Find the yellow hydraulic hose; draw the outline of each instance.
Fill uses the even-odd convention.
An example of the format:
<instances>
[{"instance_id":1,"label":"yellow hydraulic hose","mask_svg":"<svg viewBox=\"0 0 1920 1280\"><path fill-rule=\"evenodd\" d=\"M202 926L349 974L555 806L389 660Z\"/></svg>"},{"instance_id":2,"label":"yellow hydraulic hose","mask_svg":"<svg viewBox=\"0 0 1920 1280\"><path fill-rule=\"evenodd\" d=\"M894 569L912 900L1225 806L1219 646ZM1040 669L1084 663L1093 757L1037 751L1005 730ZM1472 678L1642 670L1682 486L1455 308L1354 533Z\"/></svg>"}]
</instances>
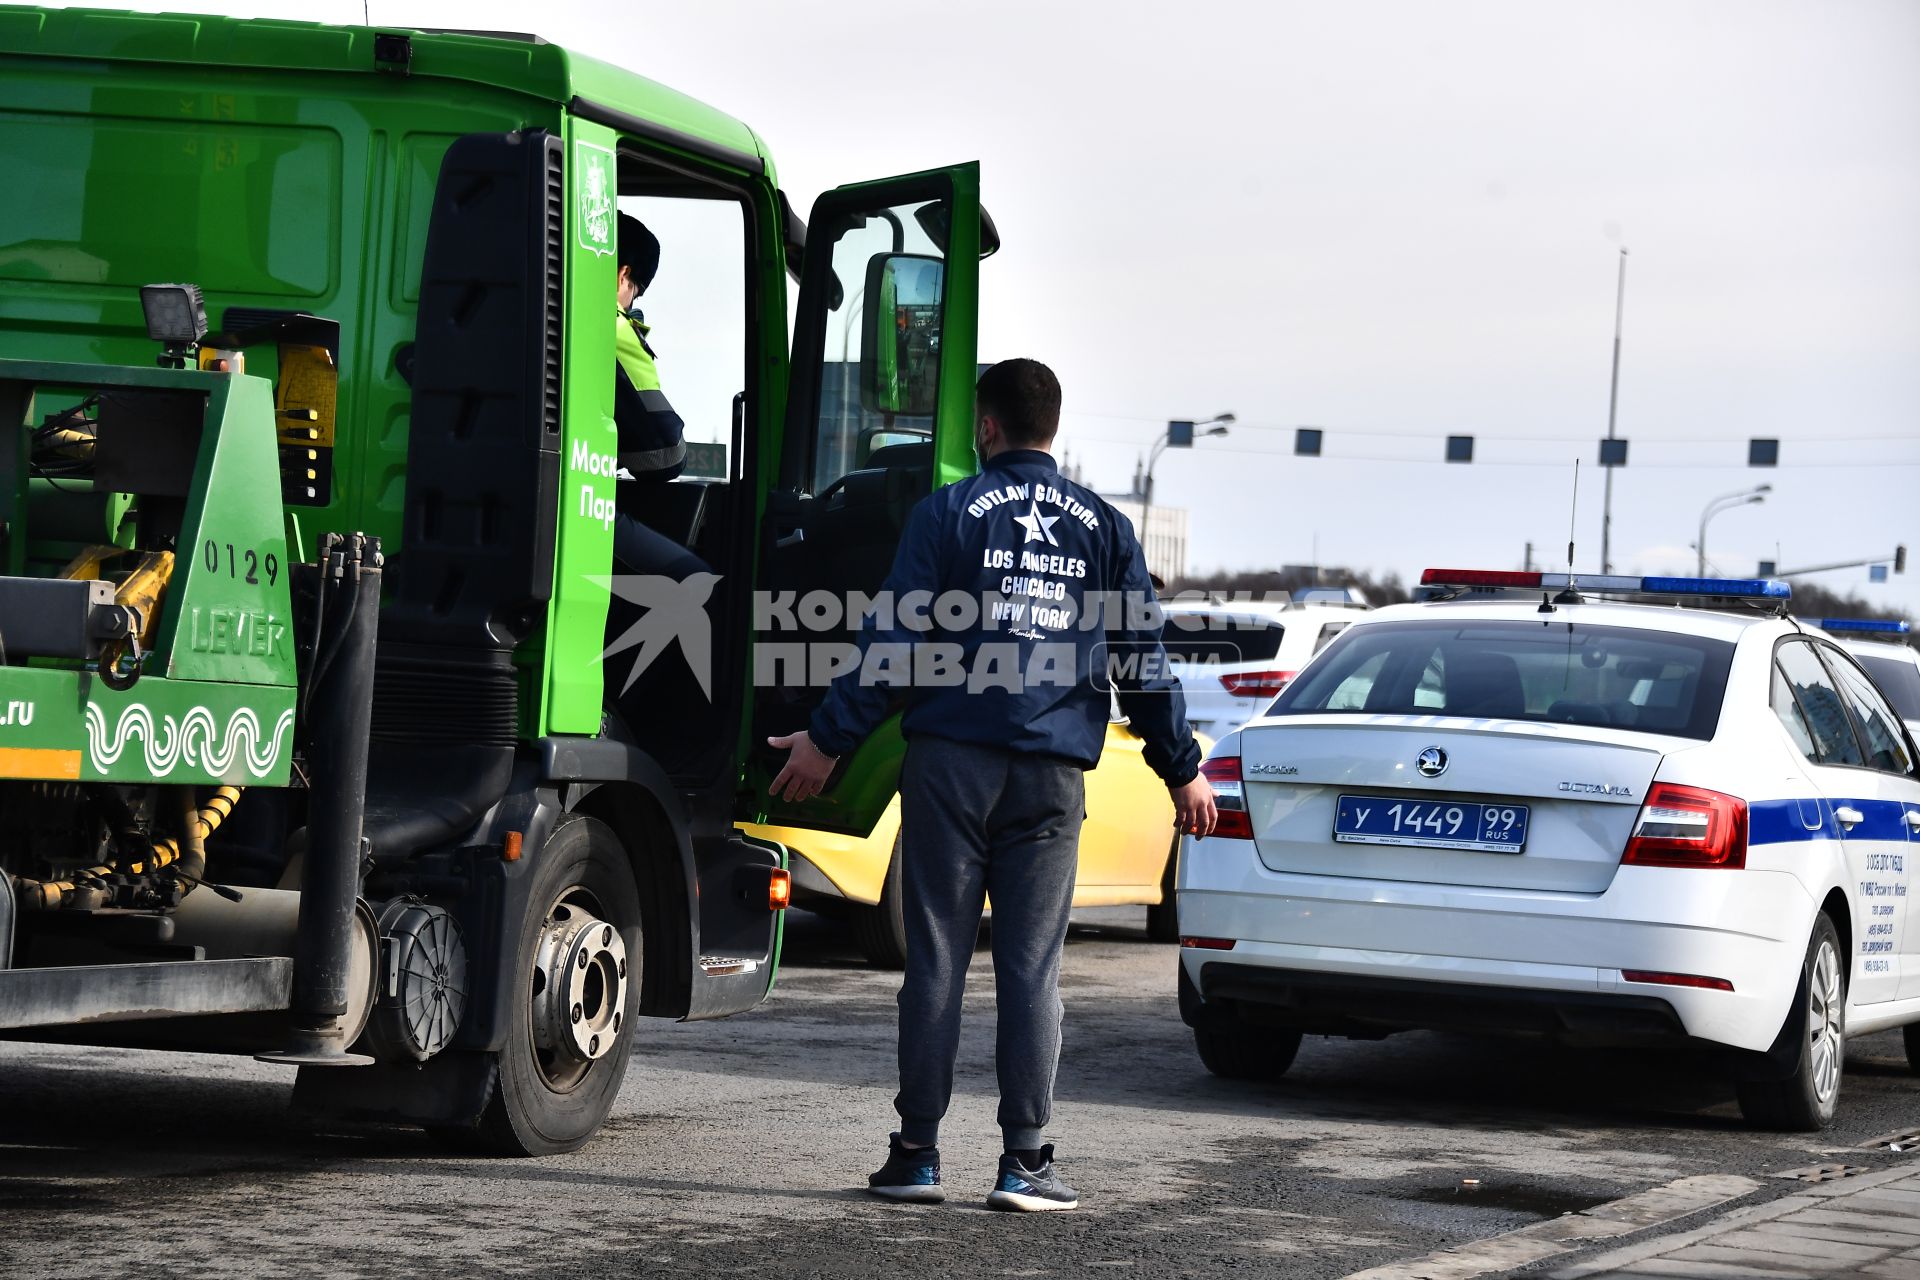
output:
<instances>
[{"instance_id":1,"label":"yellow hydraulic hose","mask_svg":"<svg viewBox=\"0 0 1920 1280\"><path fill-rule=\"evenodd\" d=\"M195 805L191 788L181 788L183 834L177 839L170 837L150 842L151 854L125 868L127 872L136 875L159 870L185 859L182 869L192 878L183 883L183 896L203 874L205 867L205 842L230 815L240 795L240 788L222 785L203 805ZM13 881L23 909L51 910L59 908L80 882L101 879L121 869L111 861L77 871L62 880L48 881L19 877Z\"/></svg>"}]
</instances>

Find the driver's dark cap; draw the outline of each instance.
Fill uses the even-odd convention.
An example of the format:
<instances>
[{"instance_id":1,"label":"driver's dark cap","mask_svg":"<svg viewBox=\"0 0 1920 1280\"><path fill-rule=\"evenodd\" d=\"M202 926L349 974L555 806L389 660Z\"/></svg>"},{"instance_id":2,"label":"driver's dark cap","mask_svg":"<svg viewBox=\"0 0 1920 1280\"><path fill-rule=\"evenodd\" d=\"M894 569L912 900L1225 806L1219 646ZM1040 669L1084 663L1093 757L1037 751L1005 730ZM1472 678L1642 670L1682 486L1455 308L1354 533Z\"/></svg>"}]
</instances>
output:
<instances>
[{"instance_id":1,"label":"driver's dark cap","mask_svg":"<svg viewBox=\"0 0 1920 1280\"><path fill-rule=\"evenodd\" d=\"M618 264L627 268L632 279L641 293L645 292L657 272L661 252L659 240L636 218L622 212L618 217L618 233L617 256Z\"/></svg>"}]
</instances>

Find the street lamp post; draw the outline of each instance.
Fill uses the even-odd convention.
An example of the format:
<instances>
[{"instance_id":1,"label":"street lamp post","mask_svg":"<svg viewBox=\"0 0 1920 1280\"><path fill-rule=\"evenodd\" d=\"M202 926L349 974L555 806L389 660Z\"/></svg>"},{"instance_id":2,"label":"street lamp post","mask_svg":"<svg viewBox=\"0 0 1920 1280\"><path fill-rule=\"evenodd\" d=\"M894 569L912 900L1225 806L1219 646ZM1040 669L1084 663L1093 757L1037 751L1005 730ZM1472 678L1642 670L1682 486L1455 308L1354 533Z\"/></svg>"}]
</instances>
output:
<instances>
[{"instance_id":1,"label":"street lamp post","mask_svg":"<svg viewBox=\"0 0 1920 1280\"><path fill-rule=\"evenodd\" d=\"M1707 572L1707 561L1705 540L1708 523L1712 517L1722 511L1736 506L1763 503L1766 495L1771 492L1771 484L1762 484L1753 488L1719 496L1711 500L1703 510L1700 522L1697 544L1697 576L1704 578Z\"/></svg>"},{"instance_id":2,"label":"street lamp post","mask_svg":"<svg viewBox=\"0 0 1920 1280\"><path fill-rule=\"evenodd\" d=\"M1181 433L1185 438L1181 447L1191 447L1191 440L1197 436L1218 437L1227 435L1229 426L1237 420L1231 412L1220 414L1205 421L1193 423L1171 423L1150 449L1143 485L1141 526L1138 532L1144 557L1150 534L1149 528L1153 497L1154 467L1160 455L1173 441L1176 426L1183 428Z\"/></svg>"}]
</instances>

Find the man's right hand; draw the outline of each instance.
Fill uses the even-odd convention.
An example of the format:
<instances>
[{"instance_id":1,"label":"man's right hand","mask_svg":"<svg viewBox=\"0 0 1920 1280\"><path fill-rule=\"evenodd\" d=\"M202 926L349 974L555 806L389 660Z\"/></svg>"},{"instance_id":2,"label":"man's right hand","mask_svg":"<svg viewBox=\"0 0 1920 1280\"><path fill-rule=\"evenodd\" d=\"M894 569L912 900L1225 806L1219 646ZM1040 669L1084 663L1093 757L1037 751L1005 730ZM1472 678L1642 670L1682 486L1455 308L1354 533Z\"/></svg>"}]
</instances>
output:
<instances>
[{"instance_id":1,"label":"man's right hand","mask_svg":"<svg viewBox=\"0 0 1920 1280\"><path fill-rule=\"evenodd\" d=\"M790 749L790 755L768 789L770 794L792 801L804 801L820 794L829 780L837 759L826 755L814 745L807 731L803 730L790 735L769 737L769 746Z\"/></svg>"},{"instance_id":2,"label":"man's right hand","mask_svg":"<svg viewBox=\"0 0 1920 1280\"><path fill-rule=\"evenodd\" d=\"M1217 822L1217 809L1212 787L1204 775L1197 775L1186 783L1170 789L1176 811L1176 831L1202 837L1212 834Z\"/></svg>"}]
</instances>

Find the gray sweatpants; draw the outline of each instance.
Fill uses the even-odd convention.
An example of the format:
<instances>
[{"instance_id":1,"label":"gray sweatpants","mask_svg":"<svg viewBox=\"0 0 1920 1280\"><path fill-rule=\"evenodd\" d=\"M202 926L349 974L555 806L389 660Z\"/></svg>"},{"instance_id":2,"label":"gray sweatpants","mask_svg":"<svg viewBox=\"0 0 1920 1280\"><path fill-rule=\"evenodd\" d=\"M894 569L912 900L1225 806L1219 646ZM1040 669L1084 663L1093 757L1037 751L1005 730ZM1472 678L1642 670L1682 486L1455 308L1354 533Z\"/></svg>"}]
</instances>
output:
<instances>
[{"instance_id":1,"label":"gray sweatpants","mask_svg":"<svg viewBox=\"0 0 1920 1280\"><path fill-rule=\"evenodd\" d=\"M1037 1149L1050 1114L1060 1043L1059 967L1070 911L1084 807L1084 771L1071 763L917 734L910 740L902 774L902 869L907 969L900 996L898 1112L904 1141L932 1144L950 1101L967 971L987 895L993 904L992 942L997 998L996 1066L1001 1097L998 1117L1007 1150Z\"/></svg>"}]
</instances>

